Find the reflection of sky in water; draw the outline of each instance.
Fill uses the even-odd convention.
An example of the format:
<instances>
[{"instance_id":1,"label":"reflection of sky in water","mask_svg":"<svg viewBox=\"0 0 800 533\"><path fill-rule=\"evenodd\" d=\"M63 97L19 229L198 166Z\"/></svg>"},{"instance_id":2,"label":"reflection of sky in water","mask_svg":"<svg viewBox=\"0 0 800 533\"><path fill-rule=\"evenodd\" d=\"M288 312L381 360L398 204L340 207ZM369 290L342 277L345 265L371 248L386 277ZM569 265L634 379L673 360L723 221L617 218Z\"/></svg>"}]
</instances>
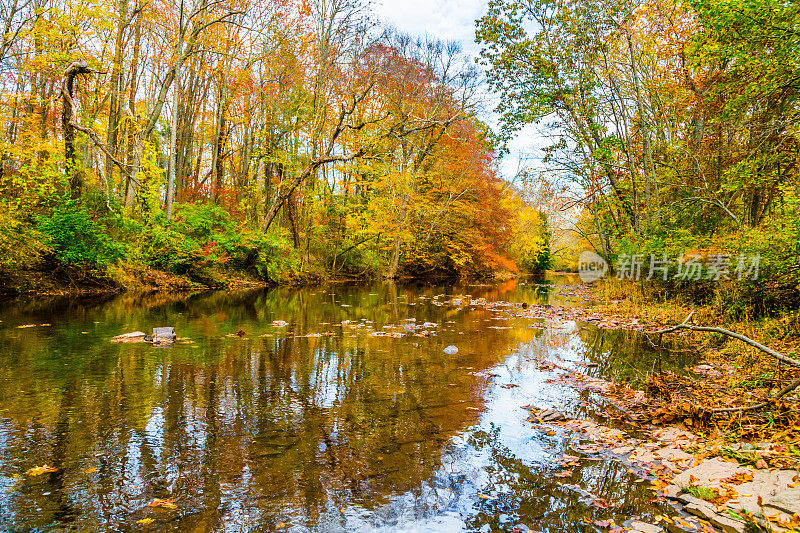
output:
<instances>
[{"instance_id":1,"label":"reflection of sky in water","mask_svg":"<svg viewBox=\"0 0 800 533\"><path fill-rule=\"evenodd\" d=\"M492 478L487 472L493 465L491 449L513 450L514 459L525 464L548 464L560 458L562 452L544 448L548 441L537 437L529 424L524 422L527 412L520 407L527 405L543 408L565 404L575 392L566 387L545 382L555 376L554 372L540 372L533 361L525 356L527 344L523 344L502 363L484 372L498 375L485 394L485 411L481 414L479 423L451 440L441 458L442 465L431 478L412 491L396 496L391 503L374 512L371 517L347 515L342 530L378 531L462 531L466 520L485 506L484 500L476 495L496 496L498 492L509 491L510 487L492 482ZM471 444L468 437L471 432L493 432L497 432L491 448L477 448ZM569 353L583 342L576 336L571 336L569 344L559 349ZM500 513L510 525L516 523L508 513ZM503 384L513 384L518 386L505 388ZM334 523L325 526L335 530Z\"/></svg>"},{"instance_id":2,"label":"reflection of sky in water","mask_svg":"<svg viewBox=\"0 0 800 533\"><path fill-rule=\"evenodd\" d=\"M485 402L479 423L453 438L442 453L441 466L431 477L412 490L394 497L390 503L370 513L360 513L355 508L339 520L327 522L318 529L324 531L463 531L468 523L504 494L516 499L525 499L542 491L538 484L514 484L498 483L495 475L498 465L492 456L498 452L514 459L522 468L537 466L551 471L564 470L558 464L570 443L579 444L579 437L559 433L551 439L535 431L524 420L527 412L522 406L540 409L555 407L574 416L587 416L586 404L574 388L551 382L563 370L540 371L536 363L543 353L562 362L577 363L590 360L582 356L592 349L580 336L581 325L568 320L557 332L545 331L543 335L519 346L503 363L483 372L494 375L493 383L484 394ZM549 527L528 516L520 515L511 507L489 512L497 519L484 524L480 530L489 531L492 524L510 527L520 522L544 531ZM570 506L580 506L574 499L564 498L541 514L557 514ZM606 470L583 466L585 477L610 478ZM471 434L492 435L489 446L475 446ZM641 490L638 499L643 508L648 508L649 492ZM618 465L612 477L625 477L626 466Z\"/></svg>"},{"instance_id":3,"label":"reflection of sky in water","mask_svg":"<svg viewBox=\"0 0 800 533\"><path fill-rule=\"evenodd\" d=\"M534 303L574 300L556 295L556 288L513 282L493 286L437 287L427 285L280 289L237 294L214 293L181 299L158 295L145 298L122 297L103 302L22 303L0 310L0 384L0 529L28 529L66 526L82 529L137 528L136 521L148 517L160 530L269 530L284 522L290 530L341 530L446 531L504 527L520 521L544 531L561 531L587 512L579 497L555 484L553 459L567 450L569 441L532 430L522 406L557 407L573 415L587 415L589 394L546 381L561 371L539 371L540 362L554 359L564 365L586 360L599 364L586 372L601 377L631 375L650 368L655 353L637 334L600 331L569 322L546 330L528 327L541 321L508 319L507 312L432 303L438 294L479 298ZM634 507L646 510L645 494L623 478L626 472L604 461L589 462L576 475L585 485L605 484L605 492L630 491ZM113 334L168 324L194 342L165 349L108 343ZM428 337L373 337L387 325L418 324L434 322ZM26 477L25 470L42 465L55 466L58 473ZM176 511L146 507L155 498L175 500ZM53 322L52 328L16 329L15 324ZM302 335L333 330L334 336L292 338L287 331ZM441 352L450 343L460 348L454 356ZM274 320L286 320L288 327L271 327ZM481 501L478 492L498 497ZM241 329L245 338L227 336Z\"/></svg>"}]
</instances>

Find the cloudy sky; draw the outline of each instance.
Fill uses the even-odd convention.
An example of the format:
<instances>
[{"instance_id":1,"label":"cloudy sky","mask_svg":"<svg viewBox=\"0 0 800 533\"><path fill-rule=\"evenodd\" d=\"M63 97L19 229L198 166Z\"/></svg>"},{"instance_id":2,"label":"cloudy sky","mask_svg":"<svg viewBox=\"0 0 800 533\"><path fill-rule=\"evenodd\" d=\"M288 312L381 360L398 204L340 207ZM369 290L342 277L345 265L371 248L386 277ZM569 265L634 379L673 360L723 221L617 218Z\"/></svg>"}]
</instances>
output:
<instances>
[{"instance_id":1,"label":"cloudy sky","mask_svg":"<svg viewBox=\"0 0 800 533\"><path fill-rule=\"evenodd\" d=\"M444 40L453 40L461 43L465 52L472 57L477 57L479 48L474 41L475 21L485 13L488 0L375 0L373 6L376 13L381 20L388 25L396 27L400 31L414 35L427 35ZM501 164L501 172L506 179L511 179L521 165L536 167L536 161L528 159L536 152L535 147L542 144L542 140L535 133L532 128L527 128L509 146L511 152ZM496 125L496 117L490 114L481 118L492 125Z\"/></svg>"},{"instance_id":2,"label":"cloudy sky","mask_svg":"<svg viewBox=\"0 0 800 533\"><path fill-rule=\"evenodd\" d=\"M477 54L477 47L474 43L475 20L482 16L486 10L487 0L375 0L374 7L379 17L385 22L407 33L418 35L423 35L427 34L445 40L455 40L461 42L466 50L473 55Z\"/></svg>"}]
</instances>

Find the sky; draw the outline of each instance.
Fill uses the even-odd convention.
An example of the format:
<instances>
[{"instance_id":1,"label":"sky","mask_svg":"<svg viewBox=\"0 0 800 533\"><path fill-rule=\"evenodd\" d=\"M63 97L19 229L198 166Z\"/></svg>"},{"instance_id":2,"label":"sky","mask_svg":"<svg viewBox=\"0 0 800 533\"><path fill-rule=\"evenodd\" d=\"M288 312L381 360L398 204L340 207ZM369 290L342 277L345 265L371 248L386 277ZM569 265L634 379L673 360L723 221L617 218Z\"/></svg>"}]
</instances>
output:
<instances>
[{"instance_id":1,"label":"sky","mask_svg":"<svg viewBox=\"0 0 800 533\"><path fill-rule=\"evenodd\" d=\"M375 0L374 7L376 14L386 23L406 33L417 35L429 35L444 40L453 40L461 42L466 52L473 56L477 56L478 48L474 41L475 21L483 15L487 6L487 0Z\"/></svg>"},{"instance_id":2,"label":"sky","mask_svg":"<svg viewBox=\"0 0 800 533\"><path fill-rule=\"evenodd\" d=\"M471 57L478 57L479 47L474 41L475 21L485 13L489 0L374 0L373 8L378 17L386 24L408 34L432 37L448 41L452 40L461 43L464 52ZM500 164L500 172L505 179L512 179L521 166L536 167L536 162L529 157L537 152L536 147L542 146L543 141L535 132L534 126L524 129L509 145L510 152ZM497 127L497 116L493 113L487 112L486 116L479 117L493 127Z\"/></svg>"}]
</instances>

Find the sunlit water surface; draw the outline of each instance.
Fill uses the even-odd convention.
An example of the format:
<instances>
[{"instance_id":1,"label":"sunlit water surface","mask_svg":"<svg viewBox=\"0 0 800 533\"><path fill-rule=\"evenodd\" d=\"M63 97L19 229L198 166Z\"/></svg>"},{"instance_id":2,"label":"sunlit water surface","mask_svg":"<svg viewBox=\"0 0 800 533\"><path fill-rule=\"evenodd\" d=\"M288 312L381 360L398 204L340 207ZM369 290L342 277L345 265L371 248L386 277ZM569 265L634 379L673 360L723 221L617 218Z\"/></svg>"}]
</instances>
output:
<instances>
[{"instance_id":1,"label":"sunlit water surface","mask_svg":"<svg viewBox=\"0 0 800 533\"><path fill-rule=\"evenodd\" d=\"M559 275L544 286L523 280L491 285L376 284L174 296L158 295L5 302L0 310L0 523L2 530L341 531L507 531L520 522L542 532L597 531L588 521L613 518L619 525L634 516L649 518L664 511L624 463L586 458L567 480L553 476L565 468L558 462L579 440L560 431L551 436L533 429L522 406L555 407L574 417L599 417L604 400L556 381L563 369L539 370L548 359L602 378L635 379L651 368L659 354L644 336L633 332L607 331L571 322L543 329L540 320L512 318L509 310L466 305L472 300L585 305L562 288L575 279ZM185 341L170 347L110 343L115 334L172 325ZM662 352L664 367L680 367L692 361L691 354ZM608 509L593 507L587 493L606 500ZM37 475L25 472L41 465L56 470ZM406 332L403 337L379 336L375 333ZM449 344L459 348L454 356L443 352ZM156 499L169 500L164 506L147 506Z\"/></svg>"}]
</instances>

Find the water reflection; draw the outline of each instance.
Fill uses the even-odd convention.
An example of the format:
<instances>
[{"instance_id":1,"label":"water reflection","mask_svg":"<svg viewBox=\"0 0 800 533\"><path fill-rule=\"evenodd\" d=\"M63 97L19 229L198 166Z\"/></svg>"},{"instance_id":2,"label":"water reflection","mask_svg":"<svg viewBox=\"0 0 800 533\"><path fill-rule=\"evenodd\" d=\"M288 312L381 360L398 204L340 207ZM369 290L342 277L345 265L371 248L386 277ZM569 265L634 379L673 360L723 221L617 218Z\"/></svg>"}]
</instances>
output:
<instances>
[{"instance_id":1,"label":"water reflection","mask_svg":"<svg viewBox=\"0 0 800 533\"><path fill-rule=\"evenodd\" d=\"M339 286L180 296L156 295L76 300L13 302L0 311L0 381L0 528L14 530L65 528L85 530L138 529L144 526L161 530L263 530L478 529L501 530L517 519L544 531L565 531L588 511L581 495L554 482L552 457L571 444L566 438L537 435L524 421L523 404L558 405L577 414L587 414L587 394L550 382L556 370L540 370L542 358L557 356L566 363L595 362L597 376L634 375L651 365L656 352L638 335L606 332L573 323L562 329L529 327L531 320L502 320L505 312L467 306L470 297L533 303L576 304L553 287L513 282L488 286ZM628 492L626 507L645 514L651 506L615 463L595 462L580 468L579 479L611 499ZM117 333L171 324L187 342L166 348L108 342ZM399 330L399 324L437 323L400 338L375 335ZM33 476L24 472L45 464L56 471ZM456 356L442 353L449 343L460 347ZM148 507L155 498L168 500L167 505ZM666 364L679 365L684 361L665 355ZM478 498L477 493L496 494L496 499ZM287 321L286 327L272 327L275 320Z\"/></svg>"}]
</instances>

